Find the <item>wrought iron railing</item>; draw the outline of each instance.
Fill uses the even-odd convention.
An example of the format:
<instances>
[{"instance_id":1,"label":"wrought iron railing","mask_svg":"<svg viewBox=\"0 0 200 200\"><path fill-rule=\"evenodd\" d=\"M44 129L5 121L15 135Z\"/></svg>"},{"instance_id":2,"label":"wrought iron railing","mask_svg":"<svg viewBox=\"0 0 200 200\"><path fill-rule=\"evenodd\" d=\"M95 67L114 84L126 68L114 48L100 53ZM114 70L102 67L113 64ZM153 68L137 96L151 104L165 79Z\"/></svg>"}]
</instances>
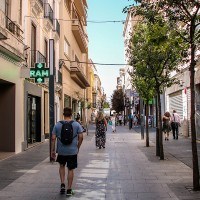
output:
<instances>
[{"instance_id":1,"label":"wrought iron railing","mask_svg":"<svg viewBox=\"0 0 200 200\"><path fill-rule=\"evenodd\" d=\"M23 36L23 32L18 25L6 16L6 28L12 33L17 36L17 38L21 40L22 42L23 39L22 34Z\"/></svg>"},{"instance_id":2,"label":"wrought iron railing","mask_svg":"<svg viewBox=\"0 0 200 200\"><path fill-rule=\"evenodd\" d=\"M51 22L53 26L53 10L50 5L49 3L45 3L44 6L44 17L49 19Z\"/></svg>"},{"instance_id":3,"label":"wrought iron railing","mask_svg":"<svg viewBox=\"0 0 200 200\"><path fill-rule=\"evenodd\" d=\"M46 62L46 58L40 51L36 50L31 50L31 67L35 67L35 63L46 63L46 64L47 66L48 62L47 64Z\"/></svg>"},{"instance_id":4,"label":"wrought iron railing","mask_svg":"<svg viewBox=\"0 0 200 200\"><path fill-rule=\"evenodd\" d=\"M60 37L60 24L57 19L54 19L54 31L56 31Z\"/></svg>"}]
</instances>

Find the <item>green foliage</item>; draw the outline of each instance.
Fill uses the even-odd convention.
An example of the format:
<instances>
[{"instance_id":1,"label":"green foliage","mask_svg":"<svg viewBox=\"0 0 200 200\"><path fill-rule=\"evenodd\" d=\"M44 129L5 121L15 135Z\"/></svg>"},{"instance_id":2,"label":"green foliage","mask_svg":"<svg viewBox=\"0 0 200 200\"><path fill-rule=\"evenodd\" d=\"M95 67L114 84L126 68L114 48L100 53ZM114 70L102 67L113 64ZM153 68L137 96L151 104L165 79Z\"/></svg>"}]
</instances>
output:
<instances>
[{"instance_id":1,"label":"green foliage","mask_svg":"<svg viewBox=\"0 0 200 200\"><path fill-rule=\"evenodd\" d=\"M124 110L124 94L122 90L123 89L118 89L120 90L115 90L112 96L111 103L112 101L112 109L116 111L118 113Z\"/></svg>"},{"instance_id":2,"label":"green foliage","mask_svg":"<svg viewBox=\"0 0 200 200\"><path fill-rule=\"evenodd\" d=\"M110 108L110 106L109 102L105 102L104 101L103 108Z\"/></svg>"},{"instance_id":3,"label":"green foliage","mask_svg":"<svg viewBox=\"0 0 200 200\"><path fill-rule=\"evenodd\" d=\"M170 25L163 21L161 17L157 13L157 20L153 23L148 21L144 22L139 22L134 31L134 34L131 40L131 45L129 51L130 65L133 66L133 72L137 78L136 80L140 82L146 80L150 81L152 86L158 91L158 89L160 93L163 87L168 87L177 82L177 80L171 77L170 73L173 71L179 71L178 65L182 59L182 53L186 48L181 37L177 35L175 31L171 30ZM139 85L137 82L137 87Z\"/></svg>"}]
</instances>

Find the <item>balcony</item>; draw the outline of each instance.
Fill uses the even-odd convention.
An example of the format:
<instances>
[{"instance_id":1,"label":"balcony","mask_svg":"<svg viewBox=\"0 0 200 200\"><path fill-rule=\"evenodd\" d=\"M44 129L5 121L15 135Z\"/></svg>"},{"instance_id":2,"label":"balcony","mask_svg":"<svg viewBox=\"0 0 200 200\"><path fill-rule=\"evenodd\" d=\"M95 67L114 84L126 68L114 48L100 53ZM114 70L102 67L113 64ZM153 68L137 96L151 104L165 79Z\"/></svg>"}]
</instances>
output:
<instances>
[{"instance_id":1,"label":"balcony","mask_svg":"<svg viewBox=\"0 0 200 200\"><path fill-rule=\"evenodd\" d=\"M37 15L43 12L44 4L44 0L31 0L31 3L32 11Z\"/></svg>"},{"instance_id":2,"label":"balcony","mask_svg":"<svg viewBox=\"0 0 200 200\"><path fill-rule=\"evenodd\" d=\"M54 33L54 38L58 40L60 36L60 24L57 19L54 19L53 23L54 22L53 26L55 27L53 29Z\"/></svg>"},{"instance_id":3,"label":"balcony","mask_svg":"<svg viewBox=\"0 0 200 200\"><path fill-rule=\"evenodd\" d=\"M81 15L85 17L87 14L86 7L87 9L87 4L86 0L74 0L75 5L80 14Z\"/></svg>"},{"instance_id":4,"label":"balcony","mask_svg":"<svg viewBox=\"0 0 200 200\"><path fill-rule=\"evenodd\" d=\"M76 62L72 62L71 64L70 71L70 75L73 80L83 89L86 89L86 87L90 87L90 86L85 75L82 71L80 67Z\"/></svg>"},{"instance_id":5,"label":"balcony","mask_svg":"<svg viewBox=\"0 0 200 200\"><path fill-rule=\"evenodd\" d=\"M46 63L46 58L40 51L36 50L31 50L30 53L31 51L30 63L30 67L35 67L35 63ZM45 66L48 67L48 65Z\"/></svg>"},{"instance_id":6,"label":"balcony","mask_svg":"<svg viewBox=\"0 0 200 200\"><path fill-rule=\"evenodd\" d=\"M77 42L82 53L87 53L88 49L87 42L87 35L84 31L82 26L78 19L74 19L72 22L72 31Z\"/></svg>"},{"instance_id":7,"label":"balcony","mask_svg":"<svg viewBox=\"0 0 200 200\"><path fill-rule=\"evenodd\" d=\"M22 42L23 38L23 32L17 24L7 17L3 11L1 9L0 11L0 35L1 39L0 44L0 51L4 54L5 54L14 60L18 62L21 62L23 59L24 61L23 49L24 51L24 46Z\"/></svg>"},{"instance_id":8,"label":"balcony","mask_svg":"<svg viewBox=\"0 0 200 200\"><path fill-rule=\"evenodd\" d=\"M45 3L44 6L44 17L46 20L45 19L45 24L44 24L48 31L49 30L54 28L53 25L54 25L53 18L53 9L51 7L49 3Z\"/></svg>"},{"instance_id":9,"label":"balcony","mask_svg":"<svg viewBox=\"0 0 200 200\"><path fill-rule=\"evenodd\" d=\"M17 24L11 20L6 16L6 27L10 32L16 36L17 36L17 37L21 42L23 40L23 36L22 38L23 32Z\"/></svg>"}]
</instances>

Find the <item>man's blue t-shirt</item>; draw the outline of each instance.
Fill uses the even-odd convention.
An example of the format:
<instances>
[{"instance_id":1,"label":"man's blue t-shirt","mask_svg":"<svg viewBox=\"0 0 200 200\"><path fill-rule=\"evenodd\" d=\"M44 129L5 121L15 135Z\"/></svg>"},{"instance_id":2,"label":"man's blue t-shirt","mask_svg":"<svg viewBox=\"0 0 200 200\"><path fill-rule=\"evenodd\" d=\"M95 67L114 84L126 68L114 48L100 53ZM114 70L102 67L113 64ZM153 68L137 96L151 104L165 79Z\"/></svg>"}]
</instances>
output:
<instances>
[{"instance_id":1,"label":"man's blue t-shirt","mask_svg":"<svg viewBox=\"0 0 200 200\"><path fill-rule=\"evenodd\" d=\"M78 152L78 134L82 133L83 132L83 128L82 127L78 122L74 121L72 124L73 129L73 133L75 137L70 145L66 145L62 144L62 143L59 138L61 138L61 133L62 125L59 121L54 127L52 133L52 135L56 135L57 139L57 145L56 152L60 155L76 155Z\"/></svg>"}]
</instances>

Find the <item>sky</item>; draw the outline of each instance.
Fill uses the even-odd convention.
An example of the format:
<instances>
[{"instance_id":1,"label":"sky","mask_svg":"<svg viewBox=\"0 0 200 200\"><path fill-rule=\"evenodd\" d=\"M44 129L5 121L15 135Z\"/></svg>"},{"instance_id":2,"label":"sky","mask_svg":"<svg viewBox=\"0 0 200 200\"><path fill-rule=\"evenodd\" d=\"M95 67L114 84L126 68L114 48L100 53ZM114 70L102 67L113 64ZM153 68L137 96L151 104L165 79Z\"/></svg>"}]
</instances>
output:
<instances>
[{"instance_id":1,"label":"sky","mask_svg":"<svg viewBox=\"0 0 200 200\"><path fill-rule=\"evenodd\" d=\"M123 23L93 23L89 21L120 21L126 19L126 14L122 13L123 8L131 4L131 2L127 0L87 0L88 8L87 29L89 40L89 57L94 63L113 64L125 64L124 57L124 45L123 30L124 26ZM96 65L97 72L101 80L102 87L104 88L104 92L108 99L113 93L116 88L117 82L117 78L119 75L119 69L125 66L101 65Z\"/></svg>"}]
</instances>

